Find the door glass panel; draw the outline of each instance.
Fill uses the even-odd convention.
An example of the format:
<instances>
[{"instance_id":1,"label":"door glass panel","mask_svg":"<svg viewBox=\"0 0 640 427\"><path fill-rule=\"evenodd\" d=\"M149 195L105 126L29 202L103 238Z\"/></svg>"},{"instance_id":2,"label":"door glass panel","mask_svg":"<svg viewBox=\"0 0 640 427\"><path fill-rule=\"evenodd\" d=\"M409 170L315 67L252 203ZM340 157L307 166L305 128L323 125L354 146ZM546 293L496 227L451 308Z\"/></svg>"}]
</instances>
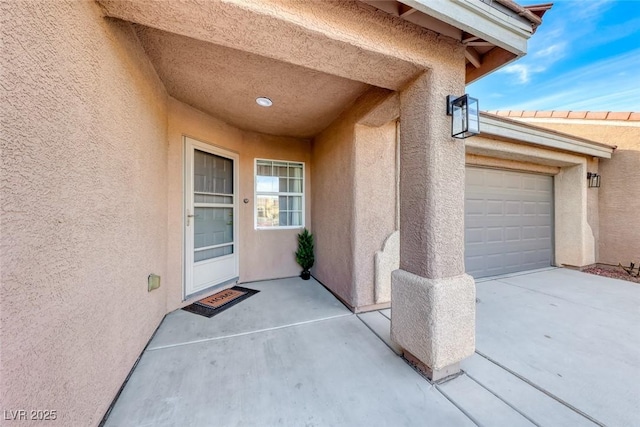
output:
<instances>
[{"instance_id":1,"label":"door glass panel","mask_svg":"<svg viewBox=\"0 0 640 427\"><path fill-rule=\"evenodd\" d=\"M195 193L194 196L194 203L203 203L224 204L233 204L233 197L231 196L215 195L199 193Z\"/></svg>"},{"instance_id":2,"label":"door glass panel","mask_svg":"<svg viewBox=\"0 0 640 427\"><path fill-rule=\"evenodd\" d=\"M204 247L224 244L233 242L233 208L206 207L195 207L195 226L194 230L195 242L194 246L196 249Z\"/></svg>"},{"instance_id":3,"label":"door glass panel","mask_svg":"<svg viewBox=\"0 0 640 427\"><path fill-rule=\"evenodd\" d=\"M195 252L194 257L194 262L203 261L209 259L216 258L222 256L233 254L233 245L226 246L217 248L207 249L200 251Z\"/></svg>"},{"instance_id":4,"label":"door glass panel","mask_svg":"<svg viewBox=\"0 0 640 427\"><path fill-rule=\"evenodd\" d=\"M233 164L232 160L196 149L194 155L194 193L200 193L233 194Z\"/></svg>"}]
</instances>

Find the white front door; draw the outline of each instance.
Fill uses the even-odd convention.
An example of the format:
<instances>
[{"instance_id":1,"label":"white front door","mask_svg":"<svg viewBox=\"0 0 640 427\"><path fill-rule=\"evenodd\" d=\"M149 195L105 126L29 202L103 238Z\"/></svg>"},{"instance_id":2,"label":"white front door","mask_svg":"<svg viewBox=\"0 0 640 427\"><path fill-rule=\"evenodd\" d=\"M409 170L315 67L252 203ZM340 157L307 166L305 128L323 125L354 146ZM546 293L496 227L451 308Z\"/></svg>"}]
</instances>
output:
<instances>
[{"instance_id":1,"label":"white front door","mask_svg":"<svg viewBox=\"0 0 640 427\"><path fill-rule=\"evenodd\" d=\"M237 191L238 185L237 172L238 158L236 154L228 152L190 138L185 137L185 241L185 298L189 296L215 286L230 283L238 279L238 215Z\"/></svg>"}]
</instances>

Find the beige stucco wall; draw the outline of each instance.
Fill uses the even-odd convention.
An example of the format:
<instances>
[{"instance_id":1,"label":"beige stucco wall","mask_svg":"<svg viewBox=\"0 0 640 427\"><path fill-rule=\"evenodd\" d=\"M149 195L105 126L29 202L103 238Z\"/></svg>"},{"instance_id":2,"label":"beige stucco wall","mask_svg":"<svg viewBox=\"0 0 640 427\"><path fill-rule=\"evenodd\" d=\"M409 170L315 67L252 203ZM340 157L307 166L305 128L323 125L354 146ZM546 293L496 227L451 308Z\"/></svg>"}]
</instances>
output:
<instances>
[{"instance_id":1,"label":"beige stucco wall","mask_svg":"<svg viewBox=\"0 0 640 427\"><path fill-rule=\"evenodd\" d=\"M0 2L0 92L1 196L0 279L0 401L2 410L57 410L57 420L43 423L54 426L97 425L166 311L167 276L166 263L167 196L166 95L129 25L102 18L100 6L93 2L68 1ZM161 289L147 293L147 277L151 272L163 276ZM30 423L10 422L13 427Z\"/></svg>"},{"instance_id":2,"label":"beige stucco wall","mask_svg":"<svg viewBox=\"0 0 640 427\"><path fill-rule=\"evenodd\" d=\"M599 196L599 188L587 188L587 222L592 231L595 243L594 246L594 253L595 261L599 260L600 237ZM591 157L588 157L586 166L588 172L599 172L599 167L600 159Z\"/></svg>"},{"instance_id":3,"label":"beige stucco wall","mask_svg":"<svg viewBox=\"0 0 640 427\"><path fill-rule=\"evenodd\" d=\"M183 294L183 196L184 135L235 153L239 154L239 199L240 233L239 240L240 282L246 282L299 275L301 270L295 261L294 253L297 248L297 235L301 229L269 230L256 230L254 226L254 166L256 158L305 162L305 225L311 229L311 193L312 171L310 142L306 140L265 135L240 130L170 97L169 104L168 138L169 142L167 179L168 183L168 270L167 279L169 290L167 304L168 312L189 302L182 302ZM246 198L250 203L242 202Z\"/></svg>"},{"instance_id":4,"label":"beige stucco wall","mask_svg":"<svg viewBox=\"0 0 640 427\"><path fill-rule=\"evenodd\" d=\"M354 246L354 200L353 184L355 169L354 128L356 119L347 112L312 140L313 167L311 177L315 184L311 197L314 214L312 218L312 228L314 233L316 262L311 273L333 292L338 295L352 307L355 300L355 290L353 284Z\"/></svg>"},{"instance_id":5,"label":"beige stucco wall","mask_svg":"<svg viewBox=\"0 0 640 427\"><path fill-rule=\"evenodd\" d=\"M314 138L312 145L312 180L315 184L312 191L313 223L316 245L316 264L312 270L313 275L349 305L355 308L374 304L374 265L375 253L380 250L385 240L395 230L396 170L396 127L395 122L398 112L395 95L387 91L374 88L360 98L323 132Z\"/></svg>"},{"instance_id":6,"label":"beige stucco wall","mask_svg":"<svg viewBox=\"0 0 640 427\"><path fill-rule=\"evenodd\" d=\"M640 207L640 198L634 195L637 191L637 184L640 180L640 122L620 122L609 120L575 120L571 119L550 121L531 119L532 124L579 136L618 147L612 155L611 159L601 159L597 168L592 165L588 166L590 172L600 171L601 177L601 187L597 189L589 189L591 219L590 224L597 220L598 253L597 262L616 265L620 263L627 265L631 262L640 262L640 233L634 225L638 222ZM597 217L593 200L594 196L598 198Z\"/></svg>"},{"instance_id":7,"label":"beige stucco wall","mask_svg":"<svg viewBox=\"0 0 640 427\"><path fill-rule=\"evenodd\" d=\"M381 250L386 239L396 230L397 170L396 122L391 122L379 127L356 125L355 138L355 174L354 178L355 214L354 222L355 232L354 258L355 306L367 306L375 303L374 287L375 273L375 253Z\"/></svg>"}]
</instances>

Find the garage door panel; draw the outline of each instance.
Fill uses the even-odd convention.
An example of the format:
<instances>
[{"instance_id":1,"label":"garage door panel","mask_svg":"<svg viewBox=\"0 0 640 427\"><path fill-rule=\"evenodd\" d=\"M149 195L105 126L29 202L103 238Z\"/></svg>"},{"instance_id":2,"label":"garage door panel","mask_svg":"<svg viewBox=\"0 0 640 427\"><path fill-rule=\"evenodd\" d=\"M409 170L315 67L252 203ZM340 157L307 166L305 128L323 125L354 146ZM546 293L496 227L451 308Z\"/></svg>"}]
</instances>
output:
<instances>
[{"instance_id":1,"label":"garage door panel","mask_svg":"<svg viewBox=\"0 0 640 427\"><path fill-rule=\"evenodd\" d=\"M522 236L523 240L530 240L534 239L534 240L538 238L538 227L536 226L526 226L522 228L523 232Z\"/></svg>"},{"instance_id":2,"label":"garage door panel","mask_svg":"<svg viewBox=\"0 0 640 427\"><path fill-rule=\"evenodd\" d=\"M503 229L505 229L505 241L510 242L518 242L522 240L521 229L521 227L517 226L507 226Z\"/></svg>"},{"instance_id":3,"label":"garage door panel","mask_svg":"<svg viewBox=\"0 0 640 427\"><path fill-rule=\"evenodd\" d=\"M491 216L503 216L504 214L504 202L501 200L487 200L486 203L486 215Z\"/></svg>"},{"instance_id":4,"label":"garage door panel","mask_svg":"<svg viewBox=\"0 0 640 427\"><path fill-rule=\"evenodd\" d=\"M538 202L537 205L537 210L538 208L537 214L539 215L546 216L550 216L551 212L551 203L549 202Z\"/></svg>"},{"instance_id":5,"label":"garage door panel","mask_svg":"<svg viewBox=\"0 0 640 427\"><path fill-rule=\"evenodd\" d=\"M526 190L536 190L538 187L536 177L523 177L522 181L523 183L522 188Z\"/></svg>"},{"instance_id":6,"label":"garage door panel","mask_svg":"<svg viewBox=\"0 0 640 427\"><path fill-rule=\"evenodd\" d=\"M487 229L486 238L486 242L487 244L496 243L501 243L504 241L503 228L504 227L488 227Z\"/></svg>"},{"instance_id":7,"label":"garage door panel","mask_svg":"<svg viewBox=\"0 0 640 427\"><path fill-rule=\"evenodd\" d=\"M485 256L471 256L466 258L465 262L466 266L466 269L469 274L473 275L474 272L479 271L483 271L486 269L485 264Z\"/></svg>"},{"instance_id":8,"label":"garage door panel","mask_svg":"<svg viewBox=\"0 0 640 427\"><path fill-rule=\"evenodd\" d=\"M468 245L477 244L483 244L485 239L484 236L484 228L480 227L475 228L467 228L465 231L465 241Z\"/></svg>"},{"instance_id":9,"label":"garage door panel","mask_svg":"<svg viewBox=\"0 0 640 427\"><path fill-rule=\"evenodd\" d=\"M549 243L550 242L551 236L551 226L538 226L537 229L538 235L538 239L549 239Z\"/></svg>"},{"instance_id":10,"label":"garage door panel","mask_svg":"<svg viewBox=\"0 0 640 427\"><path fill-rule=\"evenodd\" d=\"M481 199L470 199L465 200L465 214L467 217L476 216L484 216L485 210L485 200Z\"/></svg>"},{"instance_id":11,"label":"garage door panel","mask_svg":"<svg viewBox=\"0 0 640 427\"><path fill-rule=\"evenodd\" d=\"M551 251L548 249L543 247L539 239L526 241L510 242L506 246L504 241L498 241L490 242L486 240L481 243L471 244L467 246L465 254L475 256L499 254L539 251ZM551 242L550 239L547 239L546 244L550 246Z\"/></svg>"},{"instance_id":12,"label":"garage door panel","mask_svg":"<svg viewBox=\"0 0 640 427\"><path fill-rule=\"evenodd\" d=\"M482 277L550 266L552 260L553 182L551 177L517 172L477 168L467 168L465 204L465 260L467 272L476 277Z\"/></svg>"},{"instance_id":13,"label":"garage door panel","mask_svg":"<svg viewBox=\"0 0 640 427\"><path fill-rule=\"evenodd\" d=\"M485 215L487 216L466 217L466 228L473 228L500 227L516 227L524 229L527 229L531 227L551 227L552 220L550 215L543 215L519 216L513 215L493 216Z\"/></svg>"},{"instance_id":14,"label":"garage door panel","mask_svg":"<svg viewBox=\"0 0 640 427\"><path fill-rule=\"evenodd\" d=\"M509 201L505 201L505 215L510 216L520 216L521 214L521 202L519 201L513 201L507 200Z\"/></svg>"}]
</instances>

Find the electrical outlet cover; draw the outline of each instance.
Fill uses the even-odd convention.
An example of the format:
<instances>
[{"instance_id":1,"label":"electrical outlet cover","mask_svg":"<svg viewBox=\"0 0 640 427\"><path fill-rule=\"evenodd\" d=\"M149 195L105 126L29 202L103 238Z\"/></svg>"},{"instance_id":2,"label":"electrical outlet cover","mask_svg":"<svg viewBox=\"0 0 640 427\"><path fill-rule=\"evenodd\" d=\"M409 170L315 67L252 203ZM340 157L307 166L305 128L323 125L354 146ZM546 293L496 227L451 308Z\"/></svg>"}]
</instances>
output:
<instances>
[{"instance_id":1,"label":"electrical outlet cover","mask_svg":"<svg viewBox=\"0 0 640 427\"><path fill-rule=\"evenodd\" d=\"M151 274L148 277L148 290L149 292L160 287L161 278L159 275Z\"/></svg>"}]
</instances>

